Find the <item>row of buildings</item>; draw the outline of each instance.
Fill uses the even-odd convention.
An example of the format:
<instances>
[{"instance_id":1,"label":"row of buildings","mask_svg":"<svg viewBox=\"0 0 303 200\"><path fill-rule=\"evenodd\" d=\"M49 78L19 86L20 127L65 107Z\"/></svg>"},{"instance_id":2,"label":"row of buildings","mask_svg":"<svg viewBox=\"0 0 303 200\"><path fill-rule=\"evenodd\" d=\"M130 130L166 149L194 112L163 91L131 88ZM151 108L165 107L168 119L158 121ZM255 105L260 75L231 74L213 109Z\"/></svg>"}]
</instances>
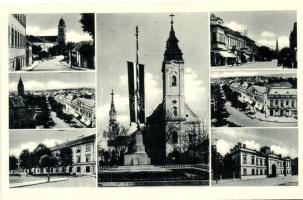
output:
<instances>
[{"instance_id":1,"label":"row of buildings","mask_svg":"<svg viewBox=\"0 0 303 200\"><path fill-rule=\"evenodd\" d=\"M267 84L263 86L255 85L254 83L250 83L245 81L242 83L238 82L230 81L229 86L232 90L239 92L241 95L239 99L243 102L247 102L252 105L253 103L255 109L260 111L264 111L266 117L271 116L275 116L279 117L283 116L288 117L292 117L297 118L297 89L292 86L289 82L284 82L273 84Z\"/></svg>"},{"instance_id":2,"label":"row of buildings","mask_svg":"<svg viewBox=\"0 0 303 200\"><path fill-rule=\"evenodd\" d=\"M224 21L219 17L212 13L210 16L210 27L211 49L211 66L235 65L237 64L250 62L254 61L255 57L256 46L255 41L250 38L246 35L238 31L235 31L224 25Z\"/></svg>"},{"instance_id":3,"label":"row of buildings","mask_svg":"<svg viewBox=\"0 0 303 200\"><path fill-rule=\"evenodd\" d=\"M282 157L282 155L273 153L270 149L270 147L264 146L259 150L248 148L245 144L239 143L233 147L227 155L231 159L232 165L231 169L230 174L233 178L248 179L252 179L270 177L283 176L287 176L292 175L291 164L291 157Z\"/></svg>"},{"instance_id":4,"label":"row of buildings","mask_svg":"<svg viewBox=\"0 0 303 200\"><path fill-rule=\"evenodd\" d=\"M80 121L87 127L95 127L96 122L95 109L95 102L94 97L90 98L88 98L80 97L78 93L68 92L70 93L64 93L56 92L58 93L54 93L53 98L58 102L62 104L67 112L72 115Z\"/></svg>"}]
</instances>

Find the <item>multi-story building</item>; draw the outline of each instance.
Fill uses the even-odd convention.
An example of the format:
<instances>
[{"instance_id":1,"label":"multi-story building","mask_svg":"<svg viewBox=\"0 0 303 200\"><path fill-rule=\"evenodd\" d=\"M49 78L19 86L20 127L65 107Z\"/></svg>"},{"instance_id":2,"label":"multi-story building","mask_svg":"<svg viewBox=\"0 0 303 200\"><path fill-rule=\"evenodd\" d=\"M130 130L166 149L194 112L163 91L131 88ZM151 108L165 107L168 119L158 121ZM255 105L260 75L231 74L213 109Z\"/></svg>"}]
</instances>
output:
<instances>
[{"instance_id":1,"label":"multi-story building","mask_svg":"<svg viewBox=\"0 0 303 200\"><path fill-rule=\"evenodd\" d=\"M248 148L245 144L239 143L233 147L228 155L231 159L232 163L231 171L227 172L234 178L245 179L250 179L270 177L283 176L288 176L292 174L291 167L291 159L288 157L284 157L280 154L274 154L270 149L270 147L264 146L259 151L255 149Z\"/></svg>"},{"instance_id":2,"label":"multi-story building","mask_svg":"<svg viewBox=\"0 0 303 200\"><path fill-rule=\"evenodd\" d=\"M280 86L278 87L273 87L269 88L269 93L268 91L267 98L266 110L266 115L269 116L280 116L293 117L297 117L297 89L288 87L284 87Z\"/></svg>"},{"instance_id":3,"label":"multi-story building","mask_svg":"<svg viewBox=\"0 0 303 200\"><path fill-rule=\"evenodd\" d=\"M218 18L215 14L211 14L210 19L210 25L211 47L211 66L218 66L239 64L254 61L256 46L255 42L246 35L237 31L235 31L224 25L224 21L219 17Z\"/></svg>"},{"instance_id":4,"label":"multi-story building","mask_svg":"<svg viewBox=\"0 0 303 200\"><path fill-rule=\"evenodd\" d=\"M60 149L65 148L71 148L72 152L72 158L73 162L71 165L67 166L61 166L59 165L55 167L50 168L50 173L67 173L79 175L92 175L96 174L96 156L95 143L96 137L94 133L93 135L85 136L80 137L70 141L64 142L66 143L59 144L50 148L52 152L53 156L58 157L60 153ZM47 173L47 169L45 168L33 168L32 171L34 174Z\"/></svg>"},{"instance_id":5,"label":"multi-story building","mask_svg":"<svg viewBox=\"0 0 303 200\"><path fill-rule=\"evenodd\" d=\"M96 118L95 113L95 101L94 99L90 99L77 97L77 95L69 94L64 94L58 93L54 95L54 99L60 103L63 104L66 111L78 119L84 124L89 127L95 127Z\"/></svg>"},{"instance_id":6,"label":"multi-story building","mask_svg":"<svg viewBox=\"0 0 303 200\"><path fill-rule=\"evenodd\" d=\"M297 68L297 24L295 21L293 29L290 34L289 40L290 44L291 58L291 62L292 60L291 64L292 65L291 67L293 68Z\"/></svg>"},{"instance_id":7,"label":"multi-story building","mask_svg":"<svg viewBox=\"0 0 303 200\"><path fill-rule=\"evenodd\" d=\"M8 36L9 58L9 71L15 71L19 70L23 67L26 66L26 16L23 14L11 14L9 15Z\"/></svg>"},{"instance_id":8,"label":"multi-story building","mask_svg":"<svg viewBox=\"0 0 303 200\"><path fill-rule=\"evenodd\" d=\"M290 83L286 82L274 84L268 84L265 86L252 85L248 87L244 82L242 85L238 82L234 82L229 84L230 88L235 91L239 92L241 95L239 99L250 104L254 104L255 108L260 111L264 111L266 117L270 116L275 117L292 117L297 118L297 89L293 87Z\"/></svg>"}]
</instances>

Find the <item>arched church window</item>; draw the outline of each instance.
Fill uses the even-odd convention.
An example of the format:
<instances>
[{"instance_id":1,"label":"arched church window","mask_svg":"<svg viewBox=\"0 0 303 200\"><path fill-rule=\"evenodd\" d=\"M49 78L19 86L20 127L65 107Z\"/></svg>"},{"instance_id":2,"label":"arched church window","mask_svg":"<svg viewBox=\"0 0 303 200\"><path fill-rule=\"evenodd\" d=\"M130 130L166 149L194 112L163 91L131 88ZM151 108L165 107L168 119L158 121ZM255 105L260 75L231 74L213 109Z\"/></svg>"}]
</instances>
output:
<instances>
[{"instance_id":1,"label":"arched church window","mask_svg":"<svg viewBox=\"0 0 303 200\"><path fill-rule=\"evenodd\" d=\"M173 107L173 115L176 116L178 115L177 107Z\"/></svg>"},{"instance_id":2,"label":"arched church window","mask_svg":"<svg viewBox=\"0 0 303 200\"><path fill-rule=\"evenodd\" d=\"M173 144L174 144L178 143L178 135L176 131L175 130L172 134L172 140Z\"/></svg>"},{"instance_id":3,"label":"arched church window","mask_svg":"<svg viewBox=\"0 0 303 200\"><path fill-rule=\"evenodd\" d=\"M175 75L173 75L172 78L172 84L170 85L174 86L177 86L177 79Z\"/></svg>"}]
</instances>

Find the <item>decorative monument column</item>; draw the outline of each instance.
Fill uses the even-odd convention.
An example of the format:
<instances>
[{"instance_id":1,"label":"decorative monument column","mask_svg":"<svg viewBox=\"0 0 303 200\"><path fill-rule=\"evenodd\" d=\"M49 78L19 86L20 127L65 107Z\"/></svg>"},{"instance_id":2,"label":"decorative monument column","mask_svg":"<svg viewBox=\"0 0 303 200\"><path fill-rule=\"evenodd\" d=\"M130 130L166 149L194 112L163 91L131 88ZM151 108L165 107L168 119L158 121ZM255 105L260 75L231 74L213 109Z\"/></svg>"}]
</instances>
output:
<instances>
[{"instance_id":1,"label":"decorative monument column","mask_svg":"<svg viewBox=\"0 0 303 200\"><path fill-rule=\"evenodd\" d=\"M124 157L124 165L146 165L150 164L150 159L145 151L145 147L143 143L142 131L141 127L143 127L145 122L145 107L144 74L144 65L139 63L139 58L138 51L139 47L138 42L138 27L136 25L136 61L135 68L133 62L128 62L128 73L129 95L130 117L130 123L136 123L137 127L137 131L134 131L136 141L135 142L135 152L132 154L126 154Z\"/></svg>"}]
</instances>

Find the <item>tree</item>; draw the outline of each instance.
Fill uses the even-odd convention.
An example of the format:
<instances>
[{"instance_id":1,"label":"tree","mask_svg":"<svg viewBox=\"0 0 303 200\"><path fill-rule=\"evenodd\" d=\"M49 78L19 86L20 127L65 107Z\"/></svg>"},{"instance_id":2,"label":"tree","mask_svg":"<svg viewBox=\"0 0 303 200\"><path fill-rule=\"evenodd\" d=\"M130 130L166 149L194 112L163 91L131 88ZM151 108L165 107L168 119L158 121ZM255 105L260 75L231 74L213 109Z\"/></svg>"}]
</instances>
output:
<instances>
[{"instance_id":1,"label":"tree","mask_svg":"<svg viewBox=\"0 0 303 200\"><path fill-rule=\"evenodd\" d=\"M42 50L41 46L33 45L32 48L32 52L34 55L38 55Z\"/></svg>"},{"instance_id":2,"label":"tree","mask_svg":"<svg viewBox=\"0 0 303 200\"><path fill-rule=\"evenodd\" d=\"M50 168L56 166L57 164L57 159L51 155L48 155L46 154L42 156L39 161L39 165L43 168L45 167L47 168L48 176L48 182L50 182Z\"/></svg>"},{"instance_id":3,"label":"tree","mask_svg":"<svg viewBox=\"0 0 303 200\"><path fill-rule=\"evenodd\" d=\"M17 169L18 165L17 166L18 161L16 157L13 155L11 156L9 156L9 170L12 171Z\"/></svg>"},{"instance_id":4,"label":"tree","mask_svg":"<svg viewBox=\"0 0 303 200\"><path fill-rule=\"evenodd\" d=\"M32 165L33 163L33 157L29 151L30 150L26 149L22 151L19 157L20 163L20 167L24 169L28 169L30 172L30 169L34 166Z\"/></svg>"},{"instance_id":5,"label":"tree","mask_svg":"<svg viewBox=\"0 0 303 200\"><path fill-rule=\"evenodd\" d=\"M47 155L51 156L52 154L50 149L43 144L39 144L34 150L33 152L33 156L32 160L33 162L33 166L40 166L41 168L40 162L39 162L41 158L43 155Z\"/></svg>"},{"instance_id":6,"label":"tree","mask_svg":"<svg viewBox=\"0 0 303 200\"><path fill-rule=\"evenodd\" d=\"M212 145L211 148L212 164L213 176L216 181L217 182L220 178L222 174L223 168L223 157L217 150L217 149L216 145Z\"/></svg>"},{"instance_id":7,"label":"tree","mask_svg":"<svg viewBox=\"0 0 303 200\"><path fill-rule=\"evenodd\" d=\"M90 13L82 13L81 16L81 18L79 22L83 25L81 26L83 31L89 33L89 35L90 35L94 38L95 33L94 22L94 14Z\"/></svg>"},{"instance_id":8,"label":"tree","mask_svg":"<svg viewBox=\"0 0 303 200\"><path fill-rule=\"evenodd\" d=\"M61 149L60 150L60 151L58 159L59 165L63 167L65 170L66 166L68 166L73 164L73 152L71 148L69 147L65 147Z\"/></svg>"}]
</instances>

